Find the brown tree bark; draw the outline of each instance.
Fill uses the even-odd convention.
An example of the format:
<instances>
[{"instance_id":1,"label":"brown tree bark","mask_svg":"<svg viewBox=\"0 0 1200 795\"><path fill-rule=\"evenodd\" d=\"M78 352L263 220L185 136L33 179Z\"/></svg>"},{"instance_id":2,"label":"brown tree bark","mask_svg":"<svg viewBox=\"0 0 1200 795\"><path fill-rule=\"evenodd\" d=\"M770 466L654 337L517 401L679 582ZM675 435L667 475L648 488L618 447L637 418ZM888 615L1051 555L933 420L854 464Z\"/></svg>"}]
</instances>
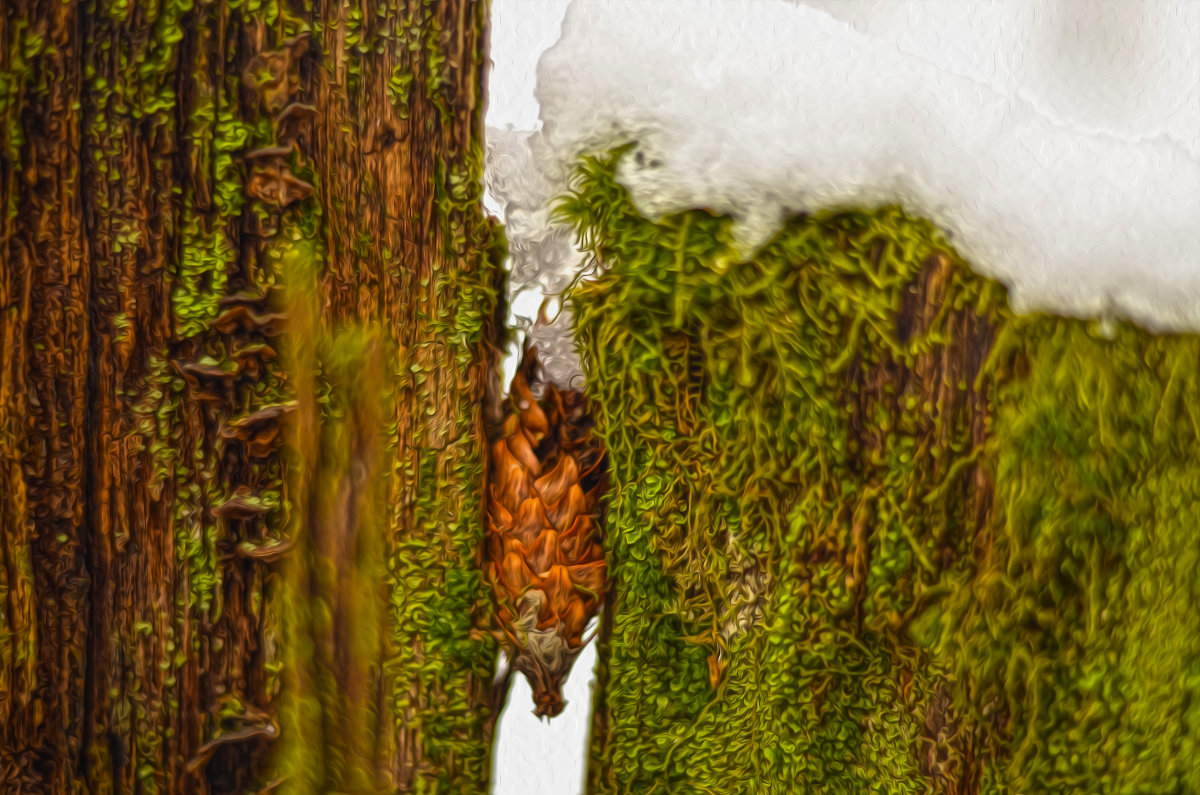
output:
<instances>
[{"instance_id":1,"label":"brown tree bark","mask_svg":"<svg viewBox=\"0 0 1200 795\"><path fill-rule=\"evenodd\" d=\"M473 628L484 438L480 408L491 363L498 237L482 214L480 177L487 2L467 0L375 6L163 0L17 1L0 18L0 188L3 192L0 258L0 788L7 792L239 792L268 777L283 659L275 585L289 518L283 433L290 389L278 353L287 346L277 296L288 246L304 240L319 260L326 324L380 322L385 330L383 378L394 401L385 409L387 638L377 701L394 728L383 737L386 779L401 790L476 791L489 770L487 692L495 645Z\"/></svg>"},{"instance_id":2,"label":"brown tree bark","mask_svg":"<svg viewBox=\"0 0 1200 795\"><path fill-rule=\"evenodd\" d=\"M82 65L76 4L44 2L0 15L0 116L3 120L0 177L3 211L0 238L0 422L0 604L0 789L13 780L39 778L49 791L68 792L69 760L78 759L82 745L89 583L86 536L88 313L90 278L83 211L82 112L76 100Z\"/></svg>"}]
</instances>

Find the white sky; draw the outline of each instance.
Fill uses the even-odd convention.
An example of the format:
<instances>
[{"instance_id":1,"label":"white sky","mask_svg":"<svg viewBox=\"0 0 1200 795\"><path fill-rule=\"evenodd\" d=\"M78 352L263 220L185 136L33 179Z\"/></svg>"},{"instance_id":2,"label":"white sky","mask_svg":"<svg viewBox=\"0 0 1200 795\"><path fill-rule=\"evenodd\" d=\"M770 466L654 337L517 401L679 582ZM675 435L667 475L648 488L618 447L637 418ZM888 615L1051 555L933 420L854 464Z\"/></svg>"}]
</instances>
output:
<instances>
[{"instance_id":1,"label":"white sky","mask_svg":"<svg viewBox=\"0 0 1200 795\"><path fill-rule=\"evenodd\" d=\"M510 126L519 130L534 130L538 125L539 106L535 96L536 67L541 54L559 39L563 16L571 0L492 0L490 54L493 66L489 79L486 121L488 127L499 128Z\"/></svg>"},{"instance_id":2,"label":"white sky","mask_svg":"<svg viewBox=\"0 0 1200 795\"><path fill-rule=\"evenodd\" d=\"M1016 307L1090 316L1109 310L1154 329L1200 329L1200 0L574 0L494 0L488 168L489 207L504 215L512 250L513 286L524 315L569 281L580 261L567 238L547 225L546 202L565 188L566 169L581 147L604 147L634 134L654 168L629 165L620 174L640 209L650 215L699 205L738 217L739 238L747 254L771 234L784 210L896 201L939 224L979 271L1009 284ZM581 788L586 719L573 717L534 727L527 691L514 692L500 727L495 793L570 795ZM568 342L562 332L546 333L559 375L573 371ZM536 781L505 766L518 759L543 759Z\"/></svg>"}]
</instances>

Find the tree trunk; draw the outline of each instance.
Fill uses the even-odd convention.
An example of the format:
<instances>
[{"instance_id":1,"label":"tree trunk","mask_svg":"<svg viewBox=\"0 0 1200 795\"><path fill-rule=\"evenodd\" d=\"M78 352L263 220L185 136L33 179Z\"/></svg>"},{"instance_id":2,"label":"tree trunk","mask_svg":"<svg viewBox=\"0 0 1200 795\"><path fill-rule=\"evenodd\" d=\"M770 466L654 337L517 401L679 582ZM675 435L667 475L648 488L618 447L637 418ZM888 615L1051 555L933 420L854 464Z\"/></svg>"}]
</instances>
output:
<instances>
[{"instance_id":1,"label":"tree trunk","mask_svg":"<svg viewBox=\"0 0 1200 795\"><path fill-rule=\"evenodd\" d=\"M382 411L381 486L384 610L376 701L385 719L378 774L402 791L478 792L490 768L487 699L495 650L490 638L473 631L481 586L475 554L482 531L483 389L491 371L500 237L481 213L481 149L487 3L458 0L387 7L159 0L18 3L0 18L0 185L4 196L0 280L0 545L0 788L34 792L240 792L270 777L284 653L279 598L280 551L312 528L295 522L286 434L295 384L281 358L291 347L279 294L288 260L302 247L320 272L322 318L311 333L349 323L382 327L378 381L392 400Z\"/></svg>"},{"instance_id":2,"label":"tree trunk","mask_svg":"<svg viewBox=\"0 0 1200 795\"><path fill-rule=\"evenodd\" d=\"M590 742L590 793L979 792L1185 792L1199 787L1200 617L1193 605L1200 588L1200 336L1152 335L1128 325L1012 313L1003 286L974 274L934 228L893 208L793 217L751 261L733 263L728 219L695 210L652 221L641 216L614 177L617 154L585 160L564 211L607 270L576 291L573 305L585 371L615 484L607 513L612 596L600 644L601 670Z\"/></svg>"}]
</instances>

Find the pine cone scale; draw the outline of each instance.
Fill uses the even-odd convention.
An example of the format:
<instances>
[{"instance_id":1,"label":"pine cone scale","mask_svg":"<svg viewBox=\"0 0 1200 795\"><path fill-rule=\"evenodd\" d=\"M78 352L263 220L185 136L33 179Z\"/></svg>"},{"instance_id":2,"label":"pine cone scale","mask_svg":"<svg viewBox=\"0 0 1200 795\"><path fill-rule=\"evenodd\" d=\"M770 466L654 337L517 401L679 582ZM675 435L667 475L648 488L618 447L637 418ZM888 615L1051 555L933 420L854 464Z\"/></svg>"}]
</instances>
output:
<instances>
[{"instance_id":1,"label":"pine cone scale","mask_svg":"<svg viewBox=\"0 0 1200 795\"><path fill-rule=\"evenodd\" d=\"M502 425L502 437L492 445L492 482L488 488L486 569L496 600L496 618L513 666L526 675L534 692L536 715L553 717L565 707L560 688L583 645L583 631L600 608L607 585L603 548L599 542L602 523L602 497L607 487L603 447L592 433L586 398L581 392L548 386L540 401L532 392L538 369L536 351L530 348L511 385L509 401L510 409Z\"/></svg>"}]
</instances>

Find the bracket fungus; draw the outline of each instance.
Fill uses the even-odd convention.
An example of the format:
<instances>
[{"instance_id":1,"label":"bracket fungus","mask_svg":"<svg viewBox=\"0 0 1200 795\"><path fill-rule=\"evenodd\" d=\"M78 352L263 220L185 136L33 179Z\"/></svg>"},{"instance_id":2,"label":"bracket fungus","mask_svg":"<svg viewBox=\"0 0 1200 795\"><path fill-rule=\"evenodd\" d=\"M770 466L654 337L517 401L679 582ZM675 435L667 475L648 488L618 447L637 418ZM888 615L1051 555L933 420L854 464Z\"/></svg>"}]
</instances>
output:
<instances>
[{"instance_id":1,"label":"bracket fungus","mask_svg":"<svg viewBox=\"0 0 1200 795\"><path fill-rule=\"evenodd\" d=\"M234 439L244 443L251 458L262 458L269 455L282 444L283 438L281 432L285 421L295 412L297 405L295 401L287 402L268 406L251 413L227 422L220 432L221 437L228 440Z\"/></svg>"}]
</instances>

